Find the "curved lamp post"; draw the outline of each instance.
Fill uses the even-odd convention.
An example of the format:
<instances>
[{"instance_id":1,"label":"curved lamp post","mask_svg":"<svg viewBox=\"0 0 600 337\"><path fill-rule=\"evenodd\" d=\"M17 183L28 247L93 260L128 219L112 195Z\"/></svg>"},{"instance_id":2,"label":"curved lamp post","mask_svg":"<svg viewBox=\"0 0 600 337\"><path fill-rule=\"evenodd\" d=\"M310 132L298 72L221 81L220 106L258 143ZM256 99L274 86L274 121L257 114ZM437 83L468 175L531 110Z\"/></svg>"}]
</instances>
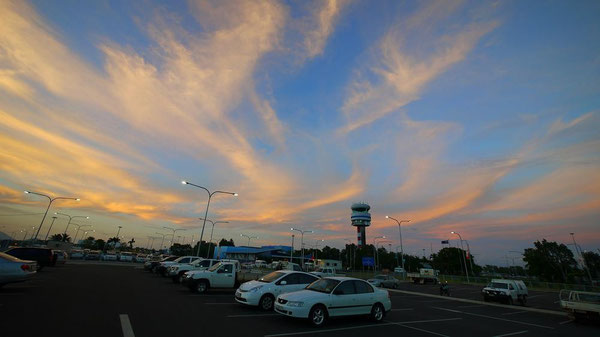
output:
<instances>
[{"instance_id":1,"label":"curved lamp post","mask_svg":"<svg viewBox=\"0 0 600 337\"><path fill-rule=\"evenodd\" d=\"M377 240L380 239L386 239L386 236L378 236L374 238L373 237L374 243L374 255L375 261L374 272L377 268L378 264L378 257L377 244Z\"/></svg>"},{"instance_id":2,"label":"curved lamp post","mask_svg":"<svg viewBox=\"0 0 600 337\"><path fill-rule=\"evenodd\" d=\"M73 218L82 218L89 219L89 216L71 216L67 214L58 212L53 213L56 215L60 215L67 216L69 219L68 223L65 229L63 236L63 242L67 241L66 240L66 236L68 228Z\"/></svg>"},{"instance_id":3,"label":"curved lamp post","mask_svg":"<svg viewBox=\"0 0 600 337\"><path fill-rule=\"evenodd\" d=\"M205 190L208 194L208 200L205 213L203 225L202 227L200 239L198 244L197 255L198 257L200 254L200 249L206 222L207 215L211 199L213 195L219 193L232 195L237 197L238 195L239 194L233 192L219 191L210 192L207 188L185 181L180 182L185 185L190 185Z\"/></svg>"},{"instance_id":4,"label":"curved lamp post","mask_svg":"<svg viewBox=\"0 0 600 337\"><path fill-rule=\"evenodd\" d=\"M466 259L464 255L465 250L464 252L463 240L461 236L458 232L452 231L451 230L451 234L455 234L459 236L460 241L461 245L461 251L462 249L461 255L463 259L465 270L465 272L467 279L468 284L470 282L469 279L468 271L466 261Z\"/></svg>"},{"instance_id":5,"label":"curved lamp post","mask_svg":"<svg viewBox=\"0 0 600 337\"><path fill-rule=\"evenodd\" d=\"M26 194L33 194L41 196L43 196L49 199L49 203L43 217L41 222L35 235L34 239L37 239L38 235L49 209L51 205L55 200L63 199L67 199L79 201L81 200L79 198L65 197L59 197L51 198L50 196L40 193L27 190L23 192Z\"/></svg>"},{"instance_id":6,"label":"curved lamp post","mask_svg":"<svg viewBox=\"0 0 600 337\"><path fill-rule=\"evenodd\" d=\"M301 233L301 255L302 253L301 262L301 266L304 271L304 262L305 258L304 251L303 237L304 233L314 233L314 231L312 230L302 230L297 228L293 228L292 226L291 230L293 231L297 231Z\"/></svg>"},{"instance_id":7,"label":"curved lamp post","mask_svg":"<svg viewBox=\"0 0 600 337\"><path fill-rule=\"evenodd\" d=\"M392 217L388 216L386 216L387 219L391 219L397 222L397 223L399 227L400 248L401 256L401 265L404 271L404 267L403 248L402 238L401 227L401 223L404 222L409 222L412 220L398 220Z\"/></svg>"},{"instance_id":8,"label":"curved lamp post","mask_svg":"<svg viewBox=\"0 0 600 337\"><path fill-rule=\"evenodd\" d=\"M210 222L212 225L210 238L209 245L207 252L207 259L209 258L211 245L212 244L213 234L215 224L222 223L230 223L227 221L213 221L208 219L200 218L198 219L203 220Z\"/></svg>"},{"instance_id":9,"label":"curved lamp post","mask_svg":"<svg viewBox=\"0 0 600 337\"><path fill-rule=\"evenodd\" d=\"M91 225L82 225L73 223L74 226L77 226L77 231L75 237L73 239L73 243L76 244L76 238L78 234L81 227L94 227Z\"/></svg>"},{"instance_id":10,"label":"curved lamp post","mask_svg":"<svg viewBox=\"0 0 600 337\"><path fill-rule=\"evenodd\" d=\"M250 247L250 240L253 239L257 239L260 237L256 236L251 236L244 234L240 234L241 238L242 237L248 238L248 247Z\"/></svg>"}]
</instances>

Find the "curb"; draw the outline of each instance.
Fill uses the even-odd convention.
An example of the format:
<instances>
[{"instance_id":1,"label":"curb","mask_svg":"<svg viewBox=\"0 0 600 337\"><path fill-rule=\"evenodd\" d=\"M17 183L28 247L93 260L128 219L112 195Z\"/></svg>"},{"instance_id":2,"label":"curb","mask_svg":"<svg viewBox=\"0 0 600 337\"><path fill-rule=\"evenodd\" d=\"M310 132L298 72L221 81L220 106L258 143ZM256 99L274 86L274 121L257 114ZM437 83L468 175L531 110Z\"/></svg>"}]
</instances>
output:
<instances>
[{"instance_id":1,"label":"curb","mask_svg":"<svg viewBox=\"0 0 600 337\"><path fill-rule=\"evenodd\" d=\"M410 291L391 289L387 289L388 291L393 292L402 293L411 295L415 295L427 297L436 298L455 301L466 303L478 304L483 305L499 307L504 308L517 308L520 310L533 312L567 317L568 315L566 312L543 309L534 308L522 306L518 306L518 307L500 304L460 298L450 297L431 294L422 293Z\"/></svg>"}]
</instances>

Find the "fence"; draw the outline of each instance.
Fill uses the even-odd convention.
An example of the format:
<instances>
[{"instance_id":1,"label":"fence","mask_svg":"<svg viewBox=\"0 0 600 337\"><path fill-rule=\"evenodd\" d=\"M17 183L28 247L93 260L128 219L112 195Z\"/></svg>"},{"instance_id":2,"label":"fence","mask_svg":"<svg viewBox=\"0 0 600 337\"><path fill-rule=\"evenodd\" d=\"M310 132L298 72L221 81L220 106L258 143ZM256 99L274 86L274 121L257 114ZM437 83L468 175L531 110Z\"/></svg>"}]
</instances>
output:
<instances>
[{"instance_id":1,"label":"fence","mask_svg":"<svg viewBox=\"0 0 600 337\"><path fill-rule=\"evenodd\" d=\"M581 284L569 284L545 282L525 279L518 279L525 283L529 289L534 289L552 291L559 291L563 289L570 290L574 290L594 292L600 292L600 287ZM439 279L442 281L447 281L453 283L458 283L479 284L484 285L490 282L494 278L490 277L469 277L469 281L468 283L465 276L449 275L439 275Z\"/></svg>"}]
</instances>

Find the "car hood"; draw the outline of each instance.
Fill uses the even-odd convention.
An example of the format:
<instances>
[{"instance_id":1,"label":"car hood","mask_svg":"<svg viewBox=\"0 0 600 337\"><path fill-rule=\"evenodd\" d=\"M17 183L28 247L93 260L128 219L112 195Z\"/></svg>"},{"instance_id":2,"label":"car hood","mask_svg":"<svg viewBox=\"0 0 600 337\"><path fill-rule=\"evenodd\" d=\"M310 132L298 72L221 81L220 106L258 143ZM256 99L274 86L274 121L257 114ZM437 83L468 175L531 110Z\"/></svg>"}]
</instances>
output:
<instances>
[{"instance_id":1,"label":"car hood","mask_svg":"<svg viewBox=\"0 0 600 337\"><path fill-rule=\"evenodd\" d=\"M253 280L254 281L248 281L239 286L240 290L247 291L256 287L259 286L269 285L270 283Z\"/></svg>"},{"instance_id":2,"label":"car hood","mask_svg":"<svg viewBox=\"0 0 600 337\"><path fill-rule=\"evenodd\" d=\"M278 298L282 298L289 301L307 301L309 302L319 300L325 298L329 298L330 294L318 292L310 290L302 290L293 292L280 295Z\"/></svg>"}]
</instances>

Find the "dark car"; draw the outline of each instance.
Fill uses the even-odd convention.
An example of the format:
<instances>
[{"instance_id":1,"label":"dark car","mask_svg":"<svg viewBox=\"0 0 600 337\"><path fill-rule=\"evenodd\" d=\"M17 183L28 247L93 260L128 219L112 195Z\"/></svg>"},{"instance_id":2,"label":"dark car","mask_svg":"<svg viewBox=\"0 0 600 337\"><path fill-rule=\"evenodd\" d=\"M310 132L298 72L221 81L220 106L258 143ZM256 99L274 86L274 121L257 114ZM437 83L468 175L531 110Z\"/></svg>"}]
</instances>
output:
<instances>
[{"instance_id":1,"label":"dark car","mask_svg":"<svg viewBox=\"0 0 600 337\"><path fill-rule=\"evenodd\" d=\"M157 268L160 264L161 262L172 261L180 257L176 256L168 256L161 259L152 260L145 262L144 267L144 269L149 271L152 272L157 272Z\"/></svg>"},{"instance_id":2,"label":"dark car","mask_svg":"<svg viewBox=\"0 0 600 337\"><path fill-rule=\"evenodd\" d=\"M48 248L26 247L14 247L16 248L11 248L4 252L9 255L16 257L22 260L27 260L36 261L38 266L37 270L40 271L46 266L53 266L56 262L56 258L52 250Z\"/></svg>"}]
</instances>

